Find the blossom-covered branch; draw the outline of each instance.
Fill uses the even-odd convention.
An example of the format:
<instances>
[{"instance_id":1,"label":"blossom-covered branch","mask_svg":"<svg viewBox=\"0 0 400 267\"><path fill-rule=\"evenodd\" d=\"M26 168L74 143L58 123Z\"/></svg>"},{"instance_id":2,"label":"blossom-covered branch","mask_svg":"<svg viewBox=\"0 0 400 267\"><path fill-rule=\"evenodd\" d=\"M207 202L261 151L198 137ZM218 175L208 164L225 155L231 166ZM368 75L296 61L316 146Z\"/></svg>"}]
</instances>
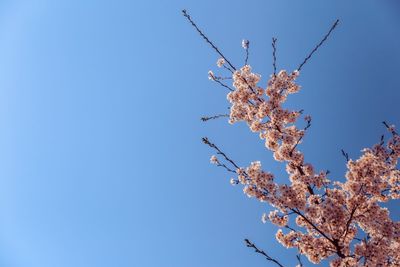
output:
<instances>
[{"instance_id":1,"label":"blossom-covered branch","mask_svg":"<svg viewBox=\"0 0 400 267\"><path fill-rule=\"evenodd\" d=\"M271 151L275 160L285 163L285 169L288 175L288 183L277 184L273 174L262 169L261 162L255 160L247 167L240 167L207 138L203 138L203 142L215 150L227 164L221 161L215 156L211 157L211 162L238 175L233 184L242 184L244 193L276 208L267 215L263 215L263 222L268 220L280 228L276 234L276 239L287 248L296 248L299 253L306 256L313 264L327 259L332 267L359 266L400 266L400 222L391 220L387 209L380 204L400 197L400 172L397 168L398 160L400 156L400 138L393 125L383 122L391 136L386 142L383 135L380 142L371 148L364 149L359 159L353 160L342 150L346 159L347 169L345 182L332 182L328 177L329 171L316 171L313 165L305 160L304 154L298 148L311 124L311 116L304 116L306 124L303 128L297 126L298 120L303 114L302 110L291 110L284 107L287 98L292 94L298 93L301 88L296 81L303 66L326 40L338 24L338 19L320 42L294 71L290 72L283 70L276 72L276 39L273 39L273 64L274 70L266 86L259 86L260 75L254 72L248 63L236 70L223 55L217 62L218 68L227 65L232 71L232 87L227 96L230 105L229 124L245 122L251 131L257 133L267 149ZM247 240L246 244L265 256L271 258L264 252ZM208 42L212 44L191 19L187 17L192 24ZM297 225L295 228L289 225L290 222Z\"/></svg>"}]
</instances>

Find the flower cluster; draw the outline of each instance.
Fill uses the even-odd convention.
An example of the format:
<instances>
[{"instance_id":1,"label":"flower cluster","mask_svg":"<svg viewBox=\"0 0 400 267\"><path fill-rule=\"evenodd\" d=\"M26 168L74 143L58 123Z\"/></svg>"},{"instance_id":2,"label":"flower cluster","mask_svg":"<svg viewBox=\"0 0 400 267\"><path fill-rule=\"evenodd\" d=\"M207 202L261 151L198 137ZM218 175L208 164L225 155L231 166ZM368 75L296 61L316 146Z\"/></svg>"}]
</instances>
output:
<instances>
[{"instance_id":1,"label":"flower cluster","mask_svg":"<svg viewBox=\"0 0 400 267\"><path fill-rule=\"evenodd\" d=\"M214 155L212 155L210 159L210 163L213 164L218 164L219 162L218 158Z\"/></svg>"},{"instance_id":2,"label":"flower cluster","mask_svg":"<svg viewBox=\"0 0 400 267\"><path fill-rule=\"evenodd\" d=\"M222 67L225 63L225 60L223 58L219 58L217 61L217 65L218 67Z\"/></svg>"},{"instance_id":3,"label":"flower cluster","mask_svg":"<svg viewBox=\"0 0 400 267\"><path fill-rule=\"evenodd\" d=\"M263 171L259 161L253 162L246 168L236 168L238 179L234 184L240 183L244 185L244 193L277 208L268 215L263 214L263 222L269 221L281 228L290 228L287 234L280 228L276 235L277 240L286 248L296 248L312 262L317 263L329 257L331 267L358 266L400 266L400 223L392 220L387 209L379 204L394 199L400 199L400 171L396 168L400 154L400 137L393 126L386 125L392 136L386 143L382 141L370 149L364 149L360 158L356 160L348 160L345 183L332 183L327 177L328 171L316 171L312 164L306 162L303 153L297 149L311 123L311 116L305 116L306 127L298 128L295 124L303 111L288 110L282 107L289 95L299 92L300 87L296 82L300 72L296 71L289 73L284 70L275 75L271 75L266 88L259 86L260 75L253 73L250 65L246 65L232 74L234 90L226 96L231 105L229 121L231 124L242 121L246 122L252 132L256 132L265 143L266 148L272 151L274 159L285 163L290 184L275 184L273 174ZM221 67L226 62L220 58L217 63ZM296 226L290 227L291 217ZM215 164L215 159L210 160Z\"/></svg>"}]
</instances>

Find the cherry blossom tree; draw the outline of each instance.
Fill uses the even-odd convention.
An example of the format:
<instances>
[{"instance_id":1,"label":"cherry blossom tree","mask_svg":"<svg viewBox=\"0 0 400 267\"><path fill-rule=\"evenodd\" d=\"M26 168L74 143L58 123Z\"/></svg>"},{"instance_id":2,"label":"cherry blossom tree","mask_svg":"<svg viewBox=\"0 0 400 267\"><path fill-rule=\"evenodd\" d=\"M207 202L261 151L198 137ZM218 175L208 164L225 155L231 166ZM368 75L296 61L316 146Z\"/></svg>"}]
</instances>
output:
<instances>
[{"instance_id":1,"label":"cherry blossom tree","mask_svg":"<svg viewBox=\"0 0 400 267\"><path fill-rule=\"evenodd\" d=\"M391 220L388 209L381 204L400 197L400 170L396 167L400 156L400 136L393 125L383 122L390 136L387 140L383 135L377 144L363 150L361 157L353 161L344 150L341 151L347 162L346 182L332 181L329 177L329 171L317 171L298 148L312 122L311 116L303 114L303 110L288 110L283 105L289 96L299 92L301 88L296 82L304 65L328 38L340 21L336 20L327 33L297 68L292 73L284 70L276 71L276 39L272 38L273 58L273 71L266 86L259 85L260 75L254 72L248 62L249 41L245 40L241 44L246 53L245 65L240 68L235 67L207 37L199 28L187 11L183 10L183 15L201 36L218 54L217 66L225 71L231 76L227 79L209 71L209 79L228 89L227 98L230 104L230 113L201 118L205 121L228 116L230 124L245 122L251 131L258 134L267 149L271 151L275 160L285 163L288 179L286 184L276 184L274 174L262 169L262 164L258 160L245 167L241 167L215 144L205 137L202 141L216 152L210 159L211 163L234 174L230 184L242 186L245 194L273 207L273 211L262 216L262 222L269 221L279 227L276 236L277 241L287 248L295 248L298 252L298 266L303 266L299 255L304 255L310 262L317 264L327 259L332 267L347 266L400 266L400 222ZM266 253L249 240L245 238L245 244L278 266L283 266L279 261ZM302 116L304 123L297 123Z\"/></svg>"}]
</instances>

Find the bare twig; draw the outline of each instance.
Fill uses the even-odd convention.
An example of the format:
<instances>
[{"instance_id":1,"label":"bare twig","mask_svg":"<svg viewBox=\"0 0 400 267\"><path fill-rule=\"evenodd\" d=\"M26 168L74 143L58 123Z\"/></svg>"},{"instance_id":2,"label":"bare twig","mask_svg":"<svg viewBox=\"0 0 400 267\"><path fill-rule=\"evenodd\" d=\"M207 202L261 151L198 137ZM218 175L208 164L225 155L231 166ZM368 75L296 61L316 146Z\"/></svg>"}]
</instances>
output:
<instances>
[{"instance_id":1,"label":"bare twig","mask_svg":"<svg viewBox=\"0 0 400 267\"><path fill-rule=\"evenodd\" d=\"M233 78L232 77L228 77L214 76L216 80L232 80Z\"/></svg>"},{"instance_id":2,"label":"bare twig","mask_svg":"<svg viewBox=\"0 0 400 267\"><path fill-rule=\"evenodd\" d=\"M202 121L205 122L209 120L211 120L223 117L229 117L229 114L217 114L219 115L209 116L210 117L206 116L201 118Z\"/></svg>"},{"instance_id":3,"label":"bare twig","mask_svg":"<svg viewBox=\"0 0 400 267\"><path fill-rule=\"evenodd\" d=\"M233 70L224 64L222 67L226 69L233 74Z\"/></svg>"},{"instance_id":4,"label":"bare twig","mask_svg":"<svg viewBox=\"0 0 400 267\"><path fill-rule=\"evenodd\" d=\"M394 130L393 126L391 126L385 121L382 122L388 130L389 131L393 134L391 135L398 135L398 133Z\"/></svg>"},{"instance_id":5,"label":"bare twig","mask_svg":"<svg viewBox=\"0 0 400 267\"><path fill-rule=\"evenodd\" d=\"M184 10L186 9L182 10L183 16L186 17L191 24L197 31L200 35L225 61L229 66L229 67L228 67L224 65L227 69L232 72L237 70L236 69L231 63L222 53L214 44L198 27L186 10ZM224 87L228 88L231 92L233 89L217 80L218 79L212 79ZM254 94L255 90L250 86L246 80L244 80L249 87ZM248 57L248 47L246 51ZM259 101L263 101L262 99L258 98ZM246 64L247 62L247 56L246 58ZM230 66L231 69L229 69Z\"/></svg>"},{"instance_id":6,"label":"bare twig","mask_svg":"<svg viewBox=\"0 0 400 267\"><path fill-rule=\"evenodd\" d=\"M246 246L254 249L256 253L258 253L264 256L267 260L272 262L281 267L285 267L282 264L275 259L271 257L265 252L264 251L259 249L256 245L249 240L248 239L244 239Z\"/></svg>"},{"instance_id":7,"label":"bare twig","mask_svg":"<svg viewBox=\"0 0 400 267\"><path fill-rule=\"evenodd\" d=\"M288 225L283 226L287 229L292 230L290 231L299 232L297 231L293 228Z\"/></svg>"},{"instance_id":8,"label":"bare twig","mask_svg":"<svg viewBox=\"0 0 400 267\"><path fill-rule=\"evenodd\" d=\"M225 170L229 172L237 174L235 173L238 173L234 170L233 170L227 166L225 165L227 164L221 163L218 161L216 164L216 166L224 168Z\"/></svg>"},{"instance_id":9,"label":"bare twig","mask_svg":"<svg viewBox=\"0 0 400 267\"><path fill-rule=\"evenodd\" d=\"M383 135L381 135L380 142L379 146L380 145L381 146L386 142L384 140L385 136Z\"/></svg>"},{"instance_id":10,"label":"bare twig","mask_svg":"<svg viewBox=\"0 0 400 267\"><path fill-rule=\"evenodd\" d=\"M235 90L233 89L224 83L219 80L221 79L217 79L214 77L212 77L211 80L214 81L223 87L228 89L228 90L232 92L233 91Z\"/></svg>"},{"instance_id":11,"label":"bare twig","mask_svg":"<svg viewBox=\"0 0 400 267\"><path fill-rule=\"evenodd\" d=\"M341 150L342 154L346 159L347 163L349 160L349 156L347 152L345 152L342 148Z\"/></svg>"},{"instance_id":12,"label":"bare twig","mask_svg":"<svg viewBox=\"0 0 400 267\"><path fill-rule=\"evenodd\" d=\"M237 70L236 69L230 62L222 53L214 44L214 43L210 41L206 35L201 31L188 13L184 8L182 11L183 16L186 17L191 24L197 31L204 40L218 53L233 70Z\"/></svg>"},{"instance_id":13,"label":"bare twig","mask_svg":"<svg viewBox=\"0 0 400 267\"><path fill-rule=\"evenodd\" d=\"M276 44L277 38L273 37L272 40L273 56L273 75L276 76L276 69L277 71L276 62Z\"/></svg>"},{"instance_id":14,"label":"bare twig","mask_svg":"<svg viewBox=\"0 0 400 267\"><path fill-rule=\"evenodd\" d=\"M312 51L310 53L299 66L297 69L299 71L300 71L304 64L308 63L307 62L312 56L322 45L327 39L333 30L335 29L339 22L338 18L331 27L327 34L325 35L318 45L316 45Z\"/></svg>"},{"instance_id":15,"label":"bare twig","mask_svg":"<svg viewBox=\"0 0 400 267\"><path fill-rule=\"evenodd\" d=\"M203 137L202 139L203 143L216 150L217 152L217 154L221 155L237 169L240 169L240 167L232 160L223 152L218 148L215 144L211 143L207 137Z\"/></svg>"},{"instance_id":16,"label":"bare twig","mask_svg":"<svg viewBox=\"0 0 400 267\"><path fill-rule=\"evenodd\" d=\"M300 267L304 267L303 266L300 255L299 253L297 256L296 254L296 258L298 262Z\"/></svg>"}]
</instances>

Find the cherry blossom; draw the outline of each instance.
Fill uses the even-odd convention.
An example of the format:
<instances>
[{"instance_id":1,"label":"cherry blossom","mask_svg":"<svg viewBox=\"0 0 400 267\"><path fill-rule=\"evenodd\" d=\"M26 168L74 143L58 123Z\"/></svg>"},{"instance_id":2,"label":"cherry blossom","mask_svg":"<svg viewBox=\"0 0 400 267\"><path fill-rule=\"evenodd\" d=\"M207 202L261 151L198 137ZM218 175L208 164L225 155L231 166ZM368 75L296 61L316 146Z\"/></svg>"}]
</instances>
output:
<instances>
[{"instance_id":1,"label":"cherry blossom","mask_svg":"<svg viewBox=\"0 0 400 267\"><path fill-rule=\"evenodd\" d=\"M400 152L400 138L393 125L386 125L391 137L387 142L382 141L371 148L363 149L360 158L355 160L349 159L347 163L346 181L342 183L338 182L331 182L326 171L317 171L313 165L305 161L304 155L298 148L311 122L311 116L307 115L303 118L307 124L304 128L297 127L297 120L302 116L302 111L288 110L283 106L289 95L300 92L301 87L295 82L300 74L297 70L290 72L282 70L275 75L271 75L266 87L259 86L260 75L253 72L249 64L232 73L234 90L228 93L227 98L231 105L229 123L245 122L251 131L257 133L264 142L266 148L271 151L275 160L285 163L289 184L277 184L272 173L262 170L261 162L255 161L245 168L236 168L237 182L243 184L245 194L275 207L268 215L264 214L262 218L263 223L269 221L280 228L276 234L276 238L285 248L295 248L311 262L316 264L328 258L331 266L400 266L400 222L391 221L388 210L379 204L400 197L400 171L396 168ZM286 227L292 230L285 231Z\"/></svg>"}]
</instances>

